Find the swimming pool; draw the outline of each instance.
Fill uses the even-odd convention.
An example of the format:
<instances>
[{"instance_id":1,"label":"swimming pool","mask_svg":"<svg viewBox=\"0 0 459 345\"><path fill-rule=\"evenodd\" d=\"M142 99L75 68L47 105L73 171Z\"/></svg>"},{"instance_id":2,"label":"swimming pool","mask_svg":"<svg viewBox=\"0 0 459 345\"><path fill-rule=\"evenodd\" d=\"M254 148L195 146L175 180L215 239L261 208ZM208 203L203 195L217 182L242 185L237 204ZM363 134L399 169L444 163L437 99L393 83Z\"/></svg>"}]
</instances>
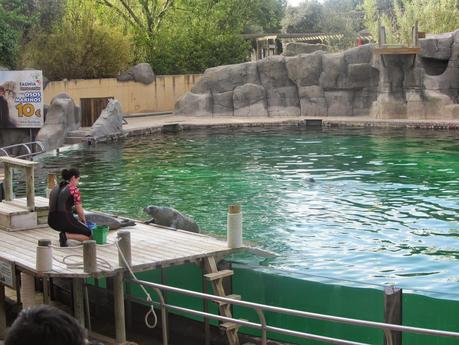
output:
<instances>
[{"instance_id":1,"label":"swimming pool","mask_svg":"<svg viewBox=\"0 0 459 345\"><path fill-rule=\"evenodd\" d=\"M422 130L319 129L315 130L293 128L289 129L213 130L148 137L92 146L76 146L61 152L59 156L47 155L39 158L43 168L38 171L39 189L44 194L46 170L78 165L82 173L81 190L85 207L142 219L149 217L141 211L148 204L171 206L193 217L205 231L224 236L226 224L226 208L231 203L242 204L244 216L244 238L261 247L277 253L278 257L261 262L265 267L286 271L292 275L330 277L339 281L356 281L365 284L396 284L401 287L450 294L457 290L459 283L456 267L459 256L459 133Z\"/></svg>"}]
</instances>

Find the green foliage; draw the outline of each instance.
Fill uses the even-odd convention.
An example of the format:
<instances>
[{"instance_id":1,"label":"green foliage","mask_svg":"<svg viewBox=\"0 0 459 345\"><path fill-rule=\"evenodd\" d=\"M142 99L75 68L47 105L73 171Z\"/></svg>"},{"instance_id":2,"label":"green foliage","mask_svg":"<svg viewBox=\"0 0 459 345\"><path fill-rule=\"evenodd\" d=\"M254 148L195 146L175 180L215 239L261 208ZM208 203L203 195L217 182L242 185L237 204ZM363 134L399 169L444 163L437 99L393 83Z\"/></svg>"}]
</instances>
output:
<instances>
[{"instance_id":1,"label":"green foliage","mask_svg":"<svg viewBox=\"0 0 459 345\"><path fill-rule=\"evenodd\" d=\"M227 64L237 63L246 61L249 53L249 43L243 40L238 33L245 25L243 18L244 8L240 0L233 0L214 2L207 0L196 0L192 1L182 1L174 12L166 19L167 23L151 42L151 48L148 52L148 61L153 67L157 74L201 73L207 68Z\"/></svg>"},{"instance_id":2,"label":"green foliage","mask_svg":"<svg viewBox=\"0 0 459 345\"><path fill-rule=\"evenodd\" d=\"M210 32L202 28L197 28L190 32L162 33L158 36L153 47L148 56L148 61L153 67L156 73L161 74L176 74L201 73L207 68L220 65L238 63L246 61L250 47L248 42L244 40L238 35L230 33L221 33L214 31Z\"/></svg>"},{"instance_id":3,"label":"green foliage","mask_svg":"<svg viewBox=\"0 0 459 345\"><path fill-rule=\"evenodd\" d=\"M42 69L44 73L50 80L86 78L113 77L126 68L131 61L131 49L130 38L117 29L100 23L91 13L92 5L90 1L68 0L66 13L59 24L55 26L51 33L40 33L25 46L24 53L22 57L22 64Z\"/></svg>"},{"instance_id":4,"label":"green foliage","mask_svg":"<svg viewBox=\"0 0 459 345\"><path fill-rule=\"evenodd\" d=\"M27 32L32 24L33 20L29 15L28 10L28 1L14 0L10 1L6 0L0 0L0 64L13 69L16 65L17 58L20 48L20 44L22 37L22 33Z\"/></svg>"},{"instance_id":5,"label":"green foliage","mask_svg":"<svg viewBox=\"0 0 459 345\"><path fill-rule=\"evenodd\" d=\"M292 33L321 32L320 22L323 16L323 7L321 3L317 0L307 0L294 7L288 7L286 10L285 15L282 21L283 32Z\"/></svg>"},{"instance_id":6,"label":"green foliage","mask_svg":"<svg viewBox=\"0 0 459 345\"><path fill-rule=\"evenodd\" d=\"M330 40L326 42L331 48L331 50L338 50L348 48L355 45L358 31L362 30L362 23L363 17L361 12L357 9L361 0L327 0L319 2L318 0L307 0L294 7L288 7L284 18L282 21L283 31L289 33L297 33L308 32L338 34L343 36L339 39Z\"/></svg>"},{"instance_id":7,"label":"green foliage","mask_svg":"<svg viewBox=\"0 0 459 345\"><path fill-rule=\"evenodd\" d=\"M440 33L453 31L459 28L459 0L394 0L390 1L386 0L364 0L362 7L365 13L365 24L375 38L378 34L378 19L386 29L387 43L407 44L411 43L411 29L417 20L419 24L419 30L431 33Z\"/></svg>"}]
</instances>

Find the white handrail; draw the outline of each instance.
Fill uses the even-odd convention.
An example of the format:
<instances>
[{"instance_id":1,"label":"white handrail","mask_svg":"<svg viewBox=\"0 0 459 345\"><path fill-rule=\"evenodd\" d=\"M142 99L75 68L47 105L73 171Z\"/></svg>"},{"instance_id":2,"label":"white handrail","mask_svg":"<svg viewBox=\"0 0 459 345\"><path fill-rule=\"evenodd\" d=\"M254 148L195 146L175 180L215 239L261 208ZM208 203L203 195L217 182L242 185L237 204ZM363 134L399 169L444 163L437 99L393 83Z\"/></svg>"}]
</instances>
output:
<instances>
[{"instance_id":1,"label":"white handrail","mask_svg":"<svg viewBox=\"0 0 459 345\"><path fill-rule=\"evenodd\" d=\"M347 318L308 312L292 309L272 306L217 296L160 284L135 279L131 279L135 283L153 288L160 296L162 290L175 292L212 301L218 301L241 306L253 309L258 313L261 323L259 324L237 319L225 317L217 315L185 308L155 302L155 304L172 309L210 318L223 321L230 321L245 326L262 330L262 344L266 344L266 331L296 336L301 338L317 340L337 344L349 345L354 344L364 344L346 340L327 337L270 326L267 326L262 311L268 311L305 318L309 318L327 321L380 329L386 331L395 331L422 334L434 336L451 337L459 339L459 333L455 332L423 328L399 325L356 319ZM167 343L162 344L167 345Z\"/></svg>"}]
</instances>

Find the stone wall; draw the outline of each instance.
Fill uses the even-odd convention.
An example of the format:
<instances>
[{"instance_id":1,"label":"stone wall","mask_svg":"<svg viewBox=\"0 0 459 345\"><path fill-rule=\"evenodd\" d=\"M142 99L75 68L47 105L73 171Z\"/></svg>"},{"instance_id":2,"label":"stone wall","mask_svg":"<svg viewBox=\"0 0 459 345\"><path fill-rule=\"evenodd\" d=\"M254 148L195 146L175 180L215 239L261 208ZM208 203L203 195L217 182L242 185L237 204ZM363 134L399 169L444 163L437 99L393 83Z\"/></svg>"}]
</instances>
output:
<instances>
[{"instance_id":1,"label":"stone wall","mask_svg":"<svg viewBox=\"0 0 459 345\"><path fill-rule=\"evenodd\" d=\"M177 101L175 108L176 115L249 116L371 116L378 118L422 119L427 118L459 118L458 98L459 92L459 30L455 32L439 35L420 40L421 50L418 55L373 55L374 45L369 44L337 53L327 53L321 51L289 57L281 56L273 56L254 62L223 66L208 69L191 90Z\"/></svg>"}]
</instances>

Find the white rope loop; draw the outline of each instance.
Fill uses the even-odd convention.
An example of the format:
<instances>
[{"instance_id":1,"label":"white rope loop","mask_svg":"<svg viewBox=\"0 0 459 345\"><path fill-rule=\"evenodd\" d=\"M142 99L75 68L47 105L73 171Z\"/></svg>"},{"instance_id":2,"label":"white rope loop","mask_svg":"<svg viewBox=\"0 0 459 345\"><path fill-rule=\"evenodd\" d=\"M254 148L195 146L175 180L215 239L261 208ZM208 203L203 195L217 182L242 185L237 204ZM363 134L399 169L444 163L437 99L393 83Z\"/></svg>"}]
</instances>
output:
<instances>
[{"instance_id":1,"label":"white rope loop","mask_svg":"<svg viewBox=\"0 0 459 345\"><path fill-rule=\"evenodd\" d=\"M158 322L158 318L154 309L153 301L151 296L143 285L139 284L140 288L142 289L146 296L146 300L150 306L149 310L146 314L144 320L145 320L145 324L148 328L152 329L156 327ZM65 265L70 269L83 269L84 265L83 261L67 262L72 258L76 258L80 259L84 257L79 254L71 254L64 256L62 260L61 260L53 256L53 259ZM102 245L97 245L106 247L109 246L116 245L118 251L123 261L131 276L134 280L138 280L134 273L132 269L128 263L123 253L118 244L121 239L116 239L115 241ZM101 258L96 257L97 267L103 270L113 270L113 266L106 260ZM74 249L78 249L84 246L79 244L78 246L66 247L50 246L55 249L64 251ZM150 315L154 315L154 320L153 324L149 322Z\"/></svg>"}]
</instances>

